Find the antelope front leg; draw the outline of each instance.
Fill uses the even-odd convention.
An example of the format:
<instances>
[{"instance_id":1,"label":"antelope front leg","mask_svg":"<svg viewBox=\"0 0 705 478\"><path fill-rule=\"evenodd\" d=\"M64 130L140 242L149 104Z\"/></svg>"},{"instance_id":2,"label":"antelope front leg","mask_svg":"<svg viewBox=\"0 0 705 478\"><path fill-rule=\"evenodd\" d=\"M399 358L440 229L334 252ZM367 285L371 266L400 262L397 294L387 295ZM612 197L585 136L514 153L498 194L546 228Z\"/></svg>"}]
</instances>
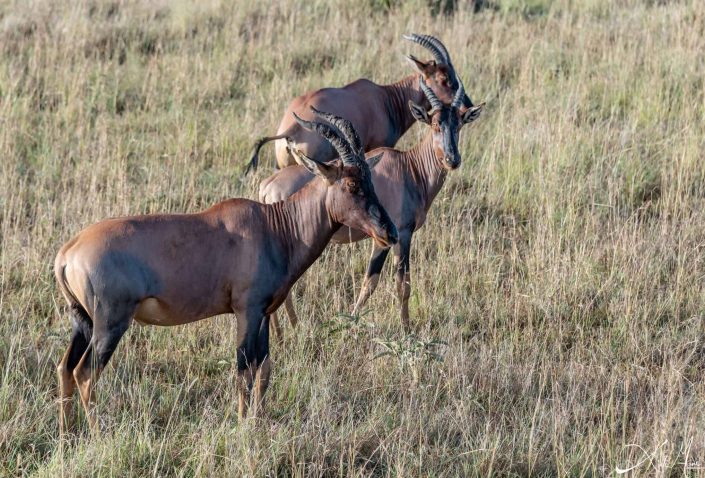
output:
<instances>
[{"instance_id":1,"label":"antelope front leg","mask_svg":"<svg viewBox=\"0 0 705 478\"><path fill-rule=\"evenodd\" d=\"M240 313L236 312L238 323L238 331L237 364L238 368L237 377L237 386L239 398L238 416L241 421L246 417L251 395L252 386L257 372L257 344L263 317L261 313L248 311L247 313ZM268 330L270 320L266 320L266 325Z\"/></svg>"},{"instance_id":2,"label":"antelope front leg","mask_svg":"<svg viewBox=\"0 0 705 478\"><path fill-rule=\"evenodd\" d=\"M352 312L353 315L357 315L375 290L378 284L381 271L387 257L390 248L380 248L375 245L373 249L361 290Z\"/></svg>"},{"instance_id":3,"label":"antelope front leg","mask_svg":"<svg viewBox=\"0 0 705 478\"><path fill-rule=\"evenodd\" d=\"M298 322L298 318L294 308L292 296L293 287L287 295L284 303L287 314L292 327L296 328Z\"/></svg>"},{"instance_id":4,"label":"antelope front leg","mask_svg":"<svg viewBox=\"0 0 705 478\"><path fill-rule=\"evenodd\" d=\"M277 312L279 311L275 311L270 315L271 319L271 323L277 343L281 344L283 341L283 335L281 327L279 323Z\"/></svg>"},{"instance_id":5,"label":"antelope front leg","mask_svg":"<svg viewBox=\"0 0 705 478\"><path fill-rule=\"evenodd\" d=\"M394 247L395 260L396 264L396 286L401 308L401 323L406 334L410 332L409 310L408 305L411 290L410 279L410 256L411 234L400 234L399 241Z\"/></svg>"},{"instance_id":6,"label":"antelope front leg","mask_svg":"<svg viewBox=\"0 0 705 478\"><path fill-rule=\"evenodd\" d=\"M289 318L291 324L294 329L297 326L298 318L294 309L292 298L291 291L287 295L284 304L285 309ZM278 344L282 343L284 339L282 329L279 322L278 318L278 314L280 309L279 309L271 314L271 324Z\"/></svg>"}]
</instances>

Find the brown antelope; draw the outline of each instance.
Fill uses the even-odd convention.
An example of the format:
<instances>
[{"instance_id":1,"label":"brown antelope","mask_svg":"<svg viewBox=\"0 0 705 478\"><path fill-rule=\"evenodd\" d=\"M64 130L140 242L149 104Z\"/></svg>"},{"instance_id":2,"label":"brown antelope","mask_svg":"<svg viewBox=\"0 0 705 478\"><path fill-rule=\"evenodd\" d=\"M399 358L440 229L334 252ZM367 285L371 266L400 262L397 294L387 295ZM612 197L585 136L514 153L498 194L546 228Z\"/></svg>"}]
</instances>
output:
<instances>
[{"instance_id":1,"label":"brown antelope","mask_svg":"<svg viewBox=\"0 0 705 478\"><path fill-rule=\"evenodd\" d=\"M448 52L441 41L430 35L411 34L403 37L428 49L434 58L426 63L411 55L407 57L418 71L391 85L379 85L363 78L341 88L326 88L307 93L294 99L289 105L279 125L276 136L260 138L256 143L247 170L256 169L259 159L259 150L267 142L275 140L276 165L280 168L296 164L285 139L288 138L295 143L297 148L309 157L325 163L336 157L335 151L318 136L309 132L292 119L291 113L295 112L303 117L310 117L309 107L327 111L351 121L361 140L365 151L384 146L392 147L413 124L416 120L407 107L409 101L428 107L428 102L419 87L419 78L423 78L437 97L445 104L450 104L459 82ZM474 106L469 97L463 95L462 102L465 108Z\"/></svg>"},{"instance_id":2,"label":"brown antelope","mask_svg":"<svg viewBox=\"0 0 705 478\"><path fill-rule=\"evenodd\" d=\"M401 320L405 330L410 331L408 301L410 294L410 249L413 233L422 227L431 204L443 185L448 171L458 168L461 162L461 156L457 144L460 130L462 126L475 120L480 114L483 104L466 109L461 108L465 90L461 83L450 106L445 106L421 77L420 87L431 105L430 111L413 102L409 102L409 108L415 118L429 126L429 132L421 143L406 152L388 148L381 148L368 152L367 157L381 158L372 172L372 181L382 204L389 213L397 228L400 240L393 248L396 265L396 280L401 309ZM293 166L279 170L260 184L260 201L268 203L275 203L289 197L312 180L311 174L302 167ZM362 308L377 286L380 272L390 249L375 245L361 290L353 310L355 314ZM354 242L367 238L366 232L352 228L340 228L331 239L336 243ZM291 321L295 327L297 320L290 297L286 297L285 305ZM336 126L339 119L331 115L323 115L330 122ZM273 325L278 336L281 332L274 314ZM354 138L350 142L360 144L360 138ZM354 137L354 131L348 130L348 134Z\"/></svg>"},{"instance_id":3,"label":"brown antelope","mask_svg":"<svg viewBox=\"0 0 705 478\"><path fill-rule=\"evenodd\" d=\"M140 323L167 326L185 324L228 312L237 316L237 350L239 417L245 417L254 381L254 415L262 407L271 369L269 354L269 316L284 300L293 284L320 255L335 232L343 225L366 231L382 249L396 243L397 233L393 223L378 201L364 156L356 153L336 129L323 123L297 119L300 125L322 135L338 152L340 160L326 164L295 154L302 162L302 167L318 177L286 201L268 205L244 199L230 199L196 214L162 214L109 219L86 228L62 247L55 260L55 278L70 307L72 326L71 342L58 366L61 432L68 421L72 391L77 387L91 427L95 430L95 419L91 414L91 400L95 384L133 318Z\"/></svg>"}]
</instances>

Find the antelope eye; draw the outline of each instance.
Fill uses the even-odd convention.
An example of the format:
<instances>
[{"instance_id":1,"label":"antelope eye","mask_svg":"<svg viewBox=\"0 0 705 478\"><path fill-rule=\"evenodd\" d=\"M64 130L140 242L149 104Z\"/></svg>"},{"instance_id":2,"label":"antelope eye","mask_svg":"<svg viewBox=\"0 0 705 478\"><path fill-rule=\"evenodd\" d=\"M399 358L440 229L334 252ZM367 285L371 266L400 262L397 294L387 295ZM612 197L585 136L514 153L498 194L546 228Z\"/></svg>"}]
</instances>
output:
<instances>
[{"instance_id":1,"label":"antelope eye","mask_svg":"<svg viewBox=\"0 0 705 478\"><path fill-rule=\"evenodd\" d=\"M352 192L356 192L358 188L358 184L357 181L352 180L347 182L347 186L351 193Z\"/></svg>"}]
</instances>

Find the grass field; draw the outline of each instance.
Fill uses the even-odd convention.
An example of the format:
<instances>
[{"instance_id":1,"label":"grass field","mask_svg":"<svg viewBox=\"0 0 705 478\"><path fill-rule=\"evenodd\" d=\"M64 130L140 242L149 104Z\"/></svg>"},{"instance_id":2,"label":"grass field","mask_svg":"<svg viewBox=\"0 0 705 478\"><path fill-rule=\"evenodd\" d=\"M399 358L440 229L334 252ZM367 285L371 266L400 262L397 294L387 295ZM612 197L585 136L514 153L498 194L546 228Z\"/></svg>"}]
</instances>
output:
<instances>
[{"instance_id":1,"label":"grass field","mask_svg":"<svg viewBox=\"0 0 705 478\"><path fill-rule=\"evenodd\" d=\"M487 476L606 476L636 465L628 476L705 475L705 94L705 1L499 0L460 2L378 0L342 1L59 1L11 0L0 3L0 476ZM274 132L288 100L305 91L366 77L380 83L393 82L411 72L402 54L428 55L400 37L411 30L442 37L473 100L488 102L482 117L461 133L462 168L450 175L413 247L411 314L417 338L403 336L390 265L361 319L345 319L360 285L371 243L330 247L295 288L301 322L295 333L287 326L285 343L273 345L274 366L266 419L237 422L234 319L228 315L177 328L131 327L96 389L102 434L92 439L81 415L73 437L61 443L58 438L55 367L69 341L69 320L51 271L58 247L86 225L110 216L167 211L195 211L234 195L256 198L257 184L272 171L273 147L263 150L263 166L254 177L240 177L255 137ZM401 148L412 146L426 132L417 124L401 142ZM437 361L423 345L442 340ZM387 343L396 353L377 358Z\"/></svg>"}]
</instances>

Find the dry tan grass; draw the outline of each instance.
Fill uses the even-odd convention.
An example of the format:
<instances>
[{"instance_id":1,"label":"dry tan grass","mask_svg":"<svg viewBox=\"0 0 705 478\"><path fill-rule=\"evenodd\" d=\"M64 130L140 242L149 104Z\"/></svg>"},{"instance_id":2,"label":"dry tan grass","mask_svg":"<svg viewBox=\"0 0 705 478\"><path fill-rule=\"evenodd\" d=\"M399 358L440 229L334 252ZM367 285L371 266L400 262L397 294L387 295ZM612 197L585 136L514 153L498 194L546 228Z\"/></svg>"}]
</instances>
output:
<instances>
[{"instance_id":1,"label":"dry tan grass","mask_svg":"<svg viewBox=\"0 0 705 478\"><path fill-rule=\"evenodd\" d=\"M653 476L705 474L704 295L705 116L705 5L702 1L516 0L477 2L486 8L459 5L451 16L433 16L425 1L251 2L37 1L0 3L0 475L75 476L312 476L606 475L638 463L635 474ZM256 197L256 185L268 172L243 181L239 176L255 137L274 130L287 101L303 91L365 77L389 83L410 71L400 55L420 50L400 39L408 30L436 34L444 39L473 99L489 101L484 116L462 134L463 167L448 180L413 248L411 318L421 341L442 340L443 362L432 361L401 334L389 266L365 317L351 322L336 315L350 309L365 267L370 243L330 248L296 288L301 327L272 349L275 363L267 420L236 422L234 324L230 316L172 329L134 327L126 334L98 388L103 434L92 440L82 419L73 439L59 446L55 399L55 366L68 342L69 326L50 269L58 247L84 226L108 216L161 211L194 211L230 196ZM382 340L398 346L399 354L375 359ZM415 143L424 132L418 125L402 140L402 148Z\"/></svg>"}]
</instances>

